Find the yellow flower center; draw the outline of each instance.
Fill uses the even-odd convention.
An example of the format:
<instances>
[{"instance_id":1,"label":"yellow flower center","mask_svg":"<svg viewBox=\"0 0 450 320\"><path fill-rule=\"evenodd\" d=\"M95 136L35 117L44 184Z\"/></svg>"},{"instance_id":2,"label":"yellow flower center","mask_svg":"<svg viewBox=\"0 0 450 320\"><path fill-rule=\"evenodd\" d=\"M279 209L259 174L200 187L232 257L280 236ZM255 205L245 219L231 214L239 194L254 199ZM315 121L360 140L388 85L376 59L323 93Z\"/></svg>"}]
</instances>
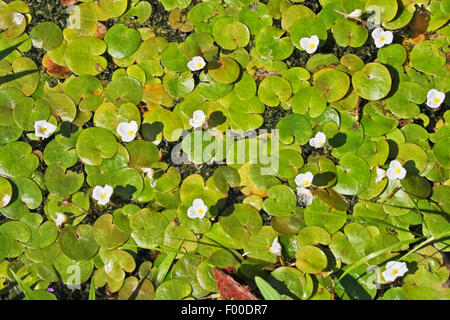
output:
<instances>
[{"instance_id":1,"label":"yellow flower center","mask_svg":"<svg viewBox=\"0 0 450 320\"><path fill-rule=\"evenodd\" d=\"M309 185L310 181L308 180L307 179L304 183L304 187L305 186Z\"/></svg>"},{"instance_id":2,"label":"yellow flower center","mask_svg":"<svg viewBox=\"0 0 450 320\"><path fill-rule=\"evenodd\" d=\"M440 99L439 98L435 98L434 101L436 104L440 103Z\"/></svg>"},{"instance_id":3,"label":"yellow flower center","mask_svg":"<svg viewBox=\"0 0 450 320\"><path fill-rule=\"evenodd\" d=\"M203 209L200 209L196 212L198 212L198 216L199 215L203 214Z\"/></svg>"},{"instance_id":4,"label":"yellow flower center","mask_svg":"<svg viewBox=\"0 0 450 320\"><path fill-rule=\"evenodd\" d=\"M320 141L318 143L319 147L320 146L324 143Z\"/></svg>"},{"instance_id":5,"label":"yellow flower center","mask_svg":"<svg viewBox=\"0 0 450 320\"><path fill-rule=\"evenodd\" d=\"M393 275L395 275L400 271L398 269L394 269L392 272Z\"/></svg>"},{"instance_id":6,"label":"yellow flower center","mask_svg":"<svg viewBox=\"0 0 450 320\"><path fill-rule=\"evenodd\" d=\"M310 49L314 49L315 48L315 44L311 43L309 46Z\"/></svg>"},{"instance_id":7,"label":"yellow flower center","mask_svg":"<svg viewBox=\"0 0 450 320\"><path fill-rule=\"evenodd\" d=\"M44 133L47 131L47 128L43 127L41 127L40 130L43 134Z\"/></svg>"},{"instance_id":8,"label":"yellow flower center","mask_svg":"<svg viewBox=\"0 0 450 320\"><path fill-rule=\"evenodd\" d=\"M131 136L135 133L133 132L135 131L131 130L128 132L129 136Z\"/></svg>"},{"instance_id":9,"label":"yellow flower center","mask_svg":"<svg viewBox=\"0 0 450 320\"><path fill-rule=\"evenodd\" d=\"M384 42L386 39L386 37L385 36L381 36L380 39L380 41Z\"/></svg>"},{"instance_id":10,"label":"yellow flower center","mask_svg":"<svg viewBox=\"0 0 450 320\"><path fill-rule=\"evenodd\" d=\"M396 171L395 172L398 174L402 171L400 170L402 169L398 168L394 170Z\"/></svg>"},{"instance_id":11,"label":"yellow flower center","mask_svg":"<svg viewBox=\"0 0 450 320\"><path fill-rule=\"evenodd\" d=\"M201 68L203 66L201 62L198 62L197 65L198 68Z\"/></svg>"},{"instance_id":12,"label":"yellow flower center","mask_svg":"<svg viewBox=\"0 0 450 320\"><path fill-rule=\"evenodd\" d=\"M101 196L102 199L104 199L108 196L107 195L103 193Z\"/></svg>"}]
</instances>

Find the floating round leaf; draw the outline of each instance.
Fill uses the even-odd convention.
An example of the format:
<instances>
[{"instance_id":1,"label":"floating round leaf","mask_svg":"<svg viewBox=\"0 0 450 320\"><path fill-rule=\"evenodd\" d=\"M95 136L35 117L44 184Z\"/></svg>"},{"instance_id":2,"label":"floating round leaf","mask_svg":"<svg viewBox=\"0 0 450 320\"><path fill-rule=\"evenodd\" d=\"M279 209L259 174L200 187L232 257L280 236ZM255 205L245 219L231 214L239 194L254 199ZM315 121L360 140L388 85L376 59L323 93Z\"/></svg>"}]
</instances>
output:
<instances>
[{"instance_id":1,"label":"floating round leaf","mask_svg":"<svg viewBox=\"0 0 450 320\"><path fill-rule=\"evenodd\" d=\"M316 118L322 114L325 110L327 106L327 101L323 93L318 88L310 86L304 86L298 91L293 98L293 102L292 109L294 113L298 113L304 115L308 114L311 118Z\"/></svg>"},{"instance_id":2,"label":"floating round leaf","mask_svg":"<svg viewBox=\"0 0 450 320\"><path fill-rule=\"evenodd\" d=\"M104 39L108 47L108 53L114 58L123 59L129 57L133 54L138 50L141 43L141 36L138 30L128 27L122 24L116 24L106 32Z\"/></svg>"},{"instance_id":3,"label":"floating round leaf","mask_svg":"<svg viewBox=\"0 0 450 320\"><path fill-rule=\"evenodd\" d=\"M313 82L314 86L320 89L327 99L328 102L332 102L337 101L343 98L347 93L350 87L350 80L347 74L344 73L331 68L325 68L315 73L313 77Z\"/></svg>"},{"instance_id":4,"label":"floating round leaf","mask_svg":"<svg viewBox=\"0 0 450 320\"><path fill-rule=\"evenodd\" d=\"M383 0L368 0L366 4L366 11L373 12L375 13L375 17L373 23L378 24L381 22L388 22L394 19L396 15L398 9L398 5L397 1Z\"/></svg>"},{"instance_id":5,"label":"floating round leaf","mask_svg":"<svg viewBox=\"0 0 450 320\"><path fill-rule=\"evenodd\" d=\"M138 80L130 77L120 77L115 79L109 83L105 91L105 96L108 101L112 102L118 106L122 105L121 104L130 102L136 105L140 103L142 96L142 88Z\"/></svg>"},{"instance_id":6,"label":"floating round leaf","mask_svg":"<svg viewBox=\"0 0 450 320\"><path fill-rule=\"evenodd\" d=\"M89 165L100 165L103 161L103 159L107 159L111 158L116 154L117 150L117 143L116 139L112 133L109 130L101 128L94 127L83 130L78 137L76 144L76 149L79 156L81 160L85 163Z\"/></svg>"},{"instance_id":7,"label":"floating round leaf","mask_svg":"<svg viewBox=\"0 0 450 320\"><path fill-rule=\"evenodd\" d=\"M103 14L105 14L108 18L117 17L121 16L125 11L126 10L128 5L128 1L126 0L99 0L98 5Z\"/></svg>"},{"instance_id":8,"label":"floating round leaf","mask_svg":"<svg viewBox=\"0 0 450 320\"><path fill-rule=\"evenodd\" d=\"M255 40L256 44L256 49L263 55L269 59L278 60L283 60L287 58L293 53L294 47L289 37L282 37L284 31L277 28L273 26L266 26L260 31Z\"/></svg>"},{"instance_id":9,"label":"floating round leaf","mask_svg":"<svg viewBox=\"0 0 450 320\"><path fill-rule=\"evenodd\" d=\"M0 177L0 208L2 208L8 205L12 197L12 189L11 185L8 180L2 177Z\"/></svg>"},{"instance_id":10,"label":"floating round leaf","mask_svg":"<svg viewBox=\"0 0 450 320\"><path fill-rule=\"evenodd\" d=\"M265 78L260 84L258 90L258 96L261 101L265 104L272 107L277 106L282 102L287 101L291 96L292 92L292 88L290 84L286 79L276 76L271 75Z\"/></svg>"},{"instance_id":11,"label":"floating round leaf","mask_svg":"<svg viewBox=\"0 0 450 320\"><path fill-rule=\"evenodd\" d=\"M392 113L400 118L414 118L419 115L420 109L417 104L421 104L425 102L427 98L427 94L424 88L420 85L414 82L410 81L401 81L396 91L393 96L386 99L387 104Z\"/></svg>"},{"instance_id":12,"label":"floating round leaf","mask_svg":"<svg viewBox=\"0 0 450 320\"><path fill-rule=\"evenodd\" d=\"M450 169L450 154L448 146L449 146L450 138L448 136L441 139L434 145L433 149L433 153L435 157L438 162L443 168Z\"/></svg>"},{"instance_id":13,"label":"floating round leaf","mask_svg":"<svg viewBox=\"0 0 450 320\"><path fill-rule=\"evenodd\" d=\"M297 202L297 198L294 192L289 187L282 185L277 185L272 187L268 191L268 198L264 200L263 209L270 214L274 216L285 216L292 212L295 207Z\"/></svg>"},{"instance_id":14,"label":"floating round leaf","mask_svg":"<svg viewBox=\"0 0 450 320\"><path fill-rule=\"evenodd\" d=\"M89 225L83 225L78 226L77 228L69 226L65 226L61 232L58 240L60 244L62 250L65 255L70 258L76 260L85 260L90 258L94 256L98 250L99 246L95 240L94 237L93 227Z\"/></svg>"},{"instance_id":15,"label":"floating round leaf","mask_svg":"<svg viewBox=\"0 0 450 320\"><path fill-rule=\"evenodd\" d=\"M364 68L364 69L354 74L352 79L352 83L356 92L363 98L369 100L379 100L387 96L391 89L392 79L390 74L387 68L381 64L377 63L368 63Z\"/></svg>"},{"instance_id":16,"label":"floating round leaf","mask_svg":"<svg viewBox=\"0 0 450 320\"><path fill-rule=\"evenodd\" d=\"M346 154L341 157L337 170L338 182L333 188L338 192L342 194L351 195L355 195L359 193L364 191L369 182L370 176L370 170L365 160L355 155L351 154Z\"/></svg>"},{"instance_id":17,"label":"floating round leaf","mask_svg":"<svg viewBox=\"0 0 450 320\"><path fill-rule=\"evenodd\" d=\"M129 234L123 232L118 229L114 224L112 215L108 214L104 214L99 218L96 221L93 226L94 239L98 244L104 248L111 249L115 248L121 245L127 241L129 237Z\"/></svg>"},{"instance_id":18,"label":"floating round leaf","mask_svg":"<svg viewBox=\"0 0 450 320\"><path fill-rule=\"evenodd\" d=\"M324 252L320 249L316 247L310 245L306 245L301 247L296 253L296 267L302 271L306 273L318 273L322 271L326 268L328 263L327 258Z\"/></svg>"},{"instance_id":19,"label":"floating round leaf","mask_svg":"<svg viewBox=\"0 0 450 320\"><path fill-rule=\"evenodd\" d=\"M68 170L56 163L55 163L48 166L45 172L44 179L47 187L51 193L57 196L67 197L76 192L80 189L84 181L84 173L78 173Z\"/></svg>"},{"instance_id":20,"label":"floating round leaf","mask_svg":"<svg viewBox=\"0 0 450 320\"><path fill-rule=\"evenodd\" d=\"M55 92L47 94L47 100L50 105L53 114L62 121L67 121L72 122L75 118L77 114L77 109L75 104L73 100L68 96L62 93Z\"/></svg>"},{"instance_id":21,"label":"floating round leaf","mask_svg":"<svg viewBox=\"0 0 450 320\"><path fill-rule=\"evenodd\" d=\"M95 37L82 37L68 42L65 54L65 60L69 68L75 73L81 75L85 74L92 75L96 75L102 72L106 69L107 63L106 58L99 56L104 53L107 47L105 42Z\"/></svg>"},{"instance_id":22,"label":"floating round leaf","mask_svg":"<svg viewBox=\"0 0 450 320\"><path fill-rule=\"evenodd\" d=\"M335 23L332 29L333 34L337 44L342 47L348 47L346 46L357 47L361 47L366 41L368 37L368 32L366 28L348 19L342 19Z\"/></svg>"},{"instance_id":23,"label":"floating round leaf","mask_svg":"<svg viewBox=\"0 0 450 320\"><path fill-rule=\"evenodd\" d=\"M291 114L286 116L280 120L276 127L279 131L279 138L282 143L287 144L291 144L293 141L293 137L295 140L298 144L302 145L308 142L312 134L312 128L310 123L307 118L299 114Z\"/></svg>"},{"instance_id":24,"label":"floating round leaf","mask_svg":"<svg viewBox=\"0 0 450 320\"><path fill-rule=\"evenodd\" d=\"M214 60L208 64L208 71L212 78L216 81L223 84L227 84L235 82L238 78L240 73L240 68L238 64L233 58L222 57L218 60Z\"/></svg>"},{"instance_id":25,"label":"floating round leaf","mask_svg":"<svg viewBox=\"0 0 450 320\"><path fill-rule=\"evenodd\" d=\"M410 62L413 67L418 70L424 72L428 73L432 73L436 72L442 68L446 64L446 59L445 54L435 47L432 41L425 40L420 42L415 46L411 52L410 57Z\"/></svg>"},{"instance_id":26,"label":"floating round leaf","mask_svg":"<svg viewBox=\"0 0 450 320\"><path fill-rule=\"evenodd\" d=\"M250 37L249 28L248 30L247 26L233 18L227 17L219 19L215 22L213 29L213 35L216 42L222 47L227 50L233 50L239 47L244 47L248 44Z\"/></svg>"},{"instance_id":27,"label":"floating round leaf","mask_svg":"<svg viewBox=\"0 0 450 320\"><path fill-rule=\"evenodd\" d=\"M52 22L43 22L34 27L31 32L30 36L34 46L38 48L42 48L48 51L55 49L59 47L63 39L63 34L59 26Z\"/></svg>"},{"instance_id":28,"label":"floating round leaf","mask_svg":"<svg viewBox=\"0 0 450 320\"><path fill-rule=\"evenodd\" d=\"M179 300L184 298L188 296L191 292L191 286L185 281L177 279L173 279L164 282L155 290L154 300Z\"/></svg>"}]
</instances>

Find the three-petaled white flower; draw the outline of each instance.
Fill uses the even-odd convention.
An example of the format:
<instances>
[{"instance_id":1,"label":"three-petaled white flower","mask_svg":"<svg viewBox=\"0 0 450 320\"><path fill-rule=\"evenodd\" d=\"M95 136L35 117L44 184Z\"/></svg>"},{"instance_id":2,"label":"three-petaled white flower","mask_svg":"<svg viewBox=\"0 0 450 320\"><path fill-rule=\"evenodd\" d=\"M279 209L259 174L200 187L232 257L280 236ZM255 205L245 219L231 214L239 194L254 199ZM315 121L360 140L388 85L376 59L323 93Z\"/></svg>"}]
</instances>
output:
<instances>
[{"instance_id":1,"label":"three-petaled white flower","mask_svg":"<svg viewBox=\"0 0 450 320\"><path fill-rule=\"evenodd\" d=\"M194 56L187 64L188 68L192 71L197 71L203 69L206 64L205 60L200 56Z\"/></svg>"},{"instance_id":2,"label":"three-petaled white flower","mask_svg":"<svg viewBox=\"0 0 450 320\"><path fill-rule=\"evenodd\" d=\"M386 265L386 270L382 273L383 277L387 282L391 282L395 280L398 277L400 277L404 275L408 270L407 266L405 262L393 261L389 261Z\"/></svg>"},{"instance_id":3,"label":"three-petaled white flower","mask_svg":"<svg viewBox=\"0 0 450 320\"><path fill-rule=\"evenodd\" d=\"M92 194L93 198L96 200L99 205L105 206L110 200L110 198L113 193L113 187L107 184L104 187L98 186L95 187Z\"/></svg>"},{"instance_id":4,"label":"three-petaled white flower","mask_svg":"<svg viewBox=\"0 0 450 320\"><path fill-rule=\"evenodd\" d=\"M314 177L312 173L308 171L309 172L307 172L303 174L298 174L295 178L295 182L299 188L300 187L305 188L311 186L312 184L313 177Z\"/></svg>"},{"instance_id":5,"label":"three-petaled white flower","mask_svg":"<svg viewBox=\"0 0 450 320\"><path fill-rule=\"evenodd\" d=\"M116 129L117 134L121 136L122 141L126 142L130 142L134 140L136 136L138 130L138 126L137 122L133 120L134 121L128 122L120 122Z\"/></svg>"},{"instance_id":6,"label":"three-petaled white flower","mask_svg":"<svg viewBox=\"0 0 450 320\"><path fill-rule=\"evenodd\" d=\"M56 212L55 215L56 215L56 219L54 220L56 225L59 226L63 226L61 225L67 221L67 216L62 213L58 212Z\"/></svg>"},{"instance_id":7,"label":"three-petaled white flower","mask_svg":"<svg viewBox=\"0 0 450 320\"><path fill-rule=\"evenodd\" d=\"M361 9L357 9L353 11L349 14L348 15L349 18L359 18L361 16L362 12L362 10Z\"/></svg>"},{"instance_id":8,"label":"three-petaled white flower","mask_svg":"<svg viewBox=\"0 0 450 320\"><path fill-rule=\"evenodd\" d=\"M429 89L427 96L427 100L426 104L431 108L438 108L444 102L445 98L445 93L439 91L435 89L431 89L430 91Z\"/></svg>"},{"instance_id":9,"label":"three-petaled white flower","mask_svg":"<svg viewBox=\"0 0 450 320\"><path fill-rule=\"evenodd\" d=\"M406 176L406 171L399 161L397 160L392 160L390 163L390 165L387 171L387 177L392 180L397 179L401 180L402 179Z\"/></svg>"},{"instance_id":10,"label":"three-petaled white flower","mask_svg":"<svg viewBox=\"0 0 450 320\"><path fill-rule=\"evenodd\" d=\"M200 127L204 124L206 120L206 116L204 112L201 110L197 110L193 113L193 117L189 120L189 124L195 129Z\"/></svg>"},{"instance_id":11,"label":"three-petaled white flower","mask_svg":"<svg viewBox=\"0 0 450 320\"><path fill-rule=\"evenodd\" d=\"M317 148L319 148L323 147L326 141L326 136L323 132L319 132L314 136L316 137L311 138L309 141L310 146Z\"/></svg>"},{"instance_id":12,"label":"three-petaled white flower","mask_svg":"<svg viewBox=\"0 0 450 320\"><path fill-rule=\"evenodd\" d=\"M204 218L205 215L208 209L208 208L204 203L202 199L195 199L193 202L192 206L190 207L189 208L187 212L188 217L192 219L196 219L196 218L200 219Z\"/></svg>"},{"instance_id":13,"label":"three-petaled white flower","mask_svg":"<svg viewBox=\"0 0 450 320\"><path fill-rule=\"evenodd\" d=\"M376 171L377 176L375 180L375 183L378 183L383 180L386 176L386 172L385 170L381 168L377 168Z\"/></svg>"},{"instance_id":14,"label":"three-petaled white flower","mask_svg":"<svg viewBox=\"0 0 450 320\"><path fill-rule=\"evenodd\" d=\"M297 199L299 204L305 206L311 205L314 197L312 193L309 189L301 187L297 187Z\"/></svg>"},{"instance_id":15,"label":"three-petaled white flower","mask_svg":"<svg viewBox=\"0 0 450 320\"><path fill-rule=\"evenodd\" d=\"M374 39L376 47L379 48L383 47L385 45L391 44L393 40L393 33L390 31L385 31L381 28L375 28L372 33L372 38Z\"/></svg>"},{"instance_id":16,"label":"three-petaled white flower","mask_svg":"<svg viewBox=\"0 0 450 320\"><path fill-rule=\"evenodd\" d=\"M275 237L273 241L269 250L272 254L274 254L278 256L281 256L281 249L282 249L280 244L278 240L278 236L276 237Z\"/></svg>"},{"instance_id":17,"label":"three-petaled white flower","mask_svg":"<svg viewBox=\"0 0 450 320\"><path fill-rule=\"evenodd\" d=\"M34 125L36 138L37 137L42 138L47 138L51 135L56 131L57 126L56 126L45 120L38 120L40 121L35 121Z\"/></svg>"},{"instance_id":18,"label":"three-petaled white flower","mask_svg":"<svg viewBox=\"0 0 450 320\"><path fill-rule=\"evenodd\" d=\"M301 48L305 49L307 53L311 54L315 52L317 49L320 41L318 37L319 36L314 35L310 37L311 38L305 37L300 40L300 44Z\"/></svg>"}]
</instances>

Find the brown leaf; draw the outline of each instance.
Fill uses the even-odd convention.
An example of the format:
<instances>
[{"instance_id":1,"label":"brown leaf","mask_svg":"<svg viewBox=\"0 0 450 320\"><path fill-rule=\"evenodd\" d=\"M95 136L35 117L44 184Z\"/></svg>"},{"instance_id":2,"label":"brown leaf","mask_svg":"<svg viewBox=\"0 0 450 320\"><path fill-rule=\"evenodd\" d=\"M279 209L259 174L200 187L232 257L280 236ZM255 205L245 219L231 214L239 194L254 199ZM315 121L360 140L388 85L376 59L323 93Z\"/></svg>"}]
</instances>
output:
<instances>
[{"instance_id":1,"label":"brown leaf","mask_svg":"<svg viewBox=\"0 0 450 320\"><path fill-rule=\"evenodd\" d=\"M45 54L42 60L42 63L46 70L49 75L60 78L67 78L70 73L70 69L67 67L56 64L48 55L49 54Z\"/></svg>"},{"instance_id":2,"label":"brown leaf","mask_svg":"<svg viewBox=\"0 0 450 320\"><path fill-rule=\"evenodd\" d=\"M213 271L215 279L219 289L220 296L222 300L261 300L251 293L249 288L239 283L230 276L218 268L214 268Z\"/></svg>"},{"instance_id":3,"label":"brown leaf","mask_svg":"<svg viewBox=\"0 0 450 320\"><path fill-rule=\"evenodd\" d=\"M69 6L74 4L79 0L60 0L61 4L66 5L64 6Z\"/></svg>"},{"instance_id":4,"label":"brown leaf","mask_svg":"<svg viewBox=\"0 0 450 320\"><path fill-rule=\"evenodd\" d=\"M95 34L93 35L96 37L100 39L103 39L107 31L107 27L103 24L99 22L97 22L97 29Z\"/></svg>"}]
</instances>

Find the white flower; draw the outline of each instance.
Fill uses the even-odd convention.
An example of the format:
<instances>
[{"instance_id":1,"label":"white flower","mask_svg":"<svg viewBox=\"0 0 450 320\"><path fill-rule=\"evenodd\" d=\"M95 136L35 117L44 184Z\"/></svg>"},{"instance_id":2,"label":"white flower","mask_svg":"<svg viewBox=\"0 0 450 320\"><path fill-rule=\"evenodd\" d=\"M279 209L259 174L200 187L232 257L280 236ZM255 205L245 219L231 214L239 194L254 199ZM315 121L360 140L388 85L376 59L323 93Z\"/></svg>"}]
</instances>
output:
<instances>
[{"instance_id":1,"label":"white flower","mask_svg":"<svg viewBox=\"0 0 450 320\"><path fill-rule=\"evenodd\" d=\"M309 38L307 37L303 38L300 40L300 44L301 48L305 49L307 53L311 54L315 52L317 49L320 41L319 40L318 36L314 35Z\"/></svg>"},{"instance_id":2,"label":"white flower","mask_svg":"<svg viewBox=\"0 0 450 320\"><path fill-rule=\"evenodd\" d=\"M188 68L192 71L197 71L203 69L206 64L206 63L202 57L200 56L194 56L187 64Z\"/></svg>"},{"instance_id":3,"label":"white flower","mask_svg":"<svg viewBox=\"0 0 450 320\"><path fill-rule=\"evenodd\" d=\"M375 28L372 33L372 37L375 41L375 44L377 48L380 48L384 46L385 45L391 44L393 40L393 33L390 31L385 31L381 28Z\"/></svg>"},{"instance_id":4,"label":"white flower","mask_svg":"<svg viewBox=\"0 0 450 320\"><path fill-rule=\"evenodd\" d=\"M271 253L276 255L281 256L281 246L278 240L278 235L273 241L271 246L269 250Z\"/></svg>"},{"instance_id":5,"label":"white flower","mask_svg":"<svg viewBox=\"0 0 450 320\"><path fill-rule=\"evenodd\" d=\"M393 261L389 261L386 265L386 270L382 273L383 277L386 281L390 282L394 281L397 277L400 277L404 275L408 270L407 266L405 262Z\"/></svg>"},{"instance_id":6,"label":"white flower","mask_svg":"<svg viewBox=\"0 0 450 320\"><path fill-rule=\"evenodd\" d=\"M311 186L313 178L313 174L311 172L307 172L303 174L298 174L295 178L295 183L296 183L298 187L302 187L305 188Z\"/></svg>"},{"instance_id":7,"label":"white flower","mask_svg":"<svg viewBox=\"0 0 450 320\"><path fill-rule=\"evenodd\" d=\"M301 205L306 206L311 205L314 197L312 193L309 189L300 187L298 187L297 190L297 195L298 203Z\"/></svg>"},{"instance_id":8,"label":"white flower","mask_svg":"<svg viewBox=\"0 0 450 320\"><path fill-rule=\"evenodd\" d=\"M204 112L201 110L197 110L193 113L193 117L189 120L189 124L195 129L200 127L204 124L206 120L206 116Z\"/></svg>"},{"instance_id":9,"label":"white flower","mask_svg":"<svg viewBox=\"0 0 450 320\"><path fill-rule=\"evenodd\" d=\"M36 138L37 137L42 138L47 138L55 132L57 127L54 125L50 123L45 120L38 120L40 121L35 121L34 125Z\"/></svg>"},{"instance_id":10,"label":"white flower","mask_svg":"<svg viewBox=\"0 0 450 320\"><path fill-rule=\"evenodd\" d=\"M104 187L98 186L95 187L92 194L93 198L96 200L98 204L103 206L107 204L110 200L110 198L113 193L113 187L107 184Z\"/></svg>"},{"instance_id":11,"label":"white flower","mask_svg":"<svg viewBox=\"0 0 450 320\"><path fill-rule=\"evenodd\" d=\"M319 148L323 147L326 141L326 136L323 132L319 132L314 136L316 137L311 138L309 142L310 146L317 148Z\"/></svg>"},{"instance_id":12,"label":"white flower","mask_svg":"<svg viewBox=\"0 0 450 320\"><path fill-rule=\"evenodd\" d=\"M385 170L381 168L377 168L376 170L377 176L375 180L375 183L378 183L383 180L386 176L386 172Z\"/></svg>"},{"instance_id":13,"label":"white flower","mask_svg":"<svg viewBox=\"0 0 450 320\"><path fill-rule=\"evenodd\" d=\"M23 14L16 12L15 11L12 15L12 22L16 25L20 25L24 22L25 18Z\"/></svg>"},{"instance_id":14,"label":"white flower","mask_svg":"<svg viewBox=\"0 0 450 320\"><path fill-rule=\"evenodd\" d=\"M187 214L189 218L194 219L199 218L197 219L202 219L205 215L208 209L206 205L204 203L202 199L196 199L193 201L193 205L188 209Z\"/></svg>"},{"instance_id":15,"label":"white flower","mask_svg":"<svg viewBox=\"0 0 450 320\"><path fill-rule=\"evenodd\" d=\"M61 225L67 221L67 216L62 213L58 212L55 213L56 217L55 222L57 226L63 226Z\"/></svg>"},{"instance_id":16,"label":"white flower","mask_svg":"<svg viewBox=\"0 0 450 320\"><path fill-rule=\"evenodd\" d=\"M426 104L431 108L438 108L444 102L445 98L445 93L443 93L435 89L431 89L430 91L429 89L427 96L427 100Z\"/></svg>"},{"instance_id":17,"label":"white flower","mask_svg":"<svg viewBox=\"0 0 450 320\"><path fill-rule=\"evenodd\" d=\"M361 16L362 12L362 10L361 9L357 9L353 11L349 14L348 15L349 18L359 18Z\"/></svg>"},{"instance_id":18,"label":"white flower","mask_svg":"<svg viewBox=\"0 0 450 320\"><path fill-rule=\"evenodd\" d=\"M126 142L130 142L134 140L136 136L136 134L138 130L138 125L136 121L132 121L128 123L126 122L122 122L117 126L116 131L121 137L122 141Z\"/></svg>"},{"instance_id":19,"label":"white flower","mask_svg":"<svg viewBox=\"0 0 450 320\"><path fill-rule=\"evenodd\" d=\"M398 160L394 160L390 162L390 165L387 171L387 177L392 180L395 179L403 179L406 175L406 171Z\"/></svg>"}]
</instances>

